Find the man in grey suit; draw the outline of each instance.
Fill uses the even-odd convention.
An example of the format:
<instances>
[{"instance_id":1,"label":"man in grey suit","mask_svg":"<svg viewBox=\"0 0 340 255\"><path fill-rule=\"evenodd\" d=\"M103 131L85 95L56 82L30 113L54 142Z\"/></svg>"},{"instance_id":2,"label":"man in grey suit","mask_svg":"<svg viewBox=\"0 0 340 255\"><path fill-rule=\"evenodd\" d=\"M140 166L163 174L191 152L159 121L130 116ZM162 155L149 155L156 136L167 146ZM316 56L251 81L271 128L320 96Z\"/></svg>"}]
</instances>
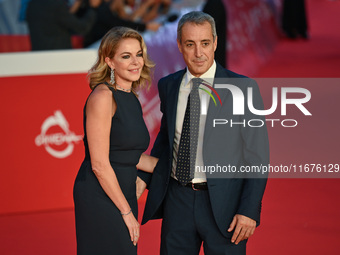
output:
<instances>
[{"instance_id":1,"label":"man in grey suit","mask_svg":"<svg viewBox=\"0 0 340 255\"><path fill-rule=\"evenodd\" d=\"M254 232L260 221L261 203L267 180L267 175L260 176L249 174L245 175L240 171L246 167L269 165L269 146L266 125L249 125L255 121L265 123L263 116L254 115L245 105L243 114L235 115L233 111L233 101L236 101L235 93L231 93L233 89L217 88L216 83L219 80L227 84L232 84L237 91L243 93L246 103L248 87L252 90L252 102L255 109L264 109L258 86L255 81L225 69L213 59L217 44L217 38L214 20L211 16L202 12L190 12L182 17L178 24L177 37L178 47L188 68L162 78L158 85L161 107L162 117L160 130L152 150L151 154L160 159L152 175L140 172L137 181L137 197L148 186L149 192L145 207L142 224L151 219L162 218L161 254L178 255L198 255L202 244L206 255L233 254L245 254L247 240ZM184 130L183 125L187 105L191 99L188 98L194 78L199 78L202 84L214 86L222 104L215 105L211 98L206 115L201 113L198 123L198 141L197 148L190 144L190 157L194 155L195 170L188 183L183 183L178 165L182 157L181 140ZM214 173L205 170L219 169L230 170L225 173ZM204 90L199 90L200 103L204 105ZM190 101L190 110L194 107Z\"/></svg>"}]
</instances>

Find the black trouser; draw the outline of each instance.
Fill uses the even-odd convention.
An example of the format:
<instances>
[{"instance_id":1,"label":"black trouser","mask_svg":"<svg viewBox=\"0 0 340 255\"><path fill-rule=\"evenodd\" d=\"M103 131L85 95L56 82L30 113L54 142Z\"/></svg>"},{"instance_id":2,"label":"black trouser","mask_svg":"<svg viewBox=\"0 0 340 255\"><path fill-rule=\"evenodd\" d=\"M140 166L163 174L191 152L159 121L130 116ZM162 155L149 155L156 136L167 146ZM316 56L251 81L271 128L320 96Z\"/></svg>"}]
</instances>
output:
<instances>
[{"instance_id":1,"label":"black trouser","mask_svg":"<svg viewBox=\"0 0 340 255\"><path fill-rule=\"evenodd\" d=\"M214 219L210 203L209 195L207 190L194 191L192 188L182 186L175 180L171 178L165 202L164 215L162 226L161 249L161 255L198 255L203 242L204 255L241 255L246 254L246 241L242 241L237 245L233 244L230 239L223 236Z\"/></svg>"},{"instance_id":2,"label":"black trouser","mask_svg":"<svg viewBox=\"0 0 340 255\"><path fill-rule=\"evenodd\" d=\"M307 19L305 5L305 1L303 0L284 0L283 4L282 27L284 32L290 37L295 37L299 35L306 37L307 35Z\"/></svg>"}]
</instances>

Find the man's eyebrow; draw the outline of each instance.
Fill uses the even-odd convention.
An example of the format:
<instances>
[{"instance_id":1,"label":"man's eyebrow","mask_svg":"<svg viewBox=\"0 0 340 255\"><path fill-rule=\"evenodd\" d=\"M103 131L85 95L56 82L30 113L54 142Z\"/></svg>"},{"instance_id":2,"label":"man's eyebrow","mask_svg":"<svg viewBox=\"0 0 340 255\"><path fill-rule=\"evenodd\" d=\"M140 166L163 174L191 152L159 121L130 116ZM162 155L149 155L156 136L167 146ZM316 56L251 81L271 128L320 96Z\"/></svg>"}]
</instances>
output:
<instances>
[{"instance_id":1,"label":"man's eyebrow","mask_svg":"<svg viewBox=\"0 0 340 255\"><path fill-rule=\"evenodd\" d=\"M210 39L204 39L199 42L209 42L212 40ZM183 43L189 43L187 42L195 43L195 41L191 40L187 40Z\"/></svg>"}]
</instances>

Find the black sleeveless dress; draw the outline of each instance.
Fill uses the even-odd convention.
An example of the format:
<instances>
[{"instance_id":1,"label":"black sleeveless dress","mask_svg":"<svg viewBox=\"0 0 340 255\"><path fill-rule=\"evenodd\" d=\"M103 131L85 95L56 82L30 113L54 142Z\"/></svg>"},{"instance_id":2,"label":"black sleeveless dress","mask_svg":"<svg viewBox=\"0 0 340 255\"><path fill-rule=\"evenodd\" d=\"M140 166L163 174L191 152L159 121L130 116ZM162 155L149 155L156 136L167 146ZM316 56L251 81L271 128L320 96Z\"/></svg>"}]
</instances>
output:
<instances>
[{"instance_id":1,"label":"black sleeveless dress","mask_svg":"<svg viewBox=\"0 0 340 255\"><path fill-rule=\"evenodd\" d=\"M131 241L129 233L119 210L103 190L92 170L86 134L86 125L85 104L84 111L84 136L85 158L80 168L74 184L73 196L74 197L76 226L77 246L77 254L82 255L86 254L97 255L137 255L137 249ZM147 149L150 139L149 134L143 119L142 110L140 103L134 94L114 89L109 87L117 104L117 108L111 122L110 145L110 150L109 154L110 162L114 170L121 188L131 208L134 215L138 220L138 212L136 194L136 183L137 173L136 166L142 153Z\"/></svg>"}]
</instances>

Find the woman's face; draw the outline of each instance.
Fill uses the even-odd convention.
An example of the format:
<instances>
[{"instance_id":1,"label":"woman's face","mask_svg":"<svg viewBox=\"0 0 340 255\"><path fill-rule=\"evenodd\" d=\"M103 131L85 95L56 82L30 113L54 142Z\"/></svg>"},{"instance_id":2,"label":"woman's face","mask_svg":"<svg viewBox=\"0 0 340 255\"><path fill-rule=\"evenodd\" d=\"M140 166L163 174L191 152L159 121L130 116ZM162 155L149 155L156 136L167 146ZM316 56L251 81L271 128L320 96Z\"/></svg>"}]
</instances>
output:
<instances>
[{"instance_id":1,"label":"woman's face","mask_svg":"<svg viewBox=\"0 0 340 255\"><path fill-rule=\"evenodd\" d=\"M121 39L116 52L112 59L106 58L106 62L109 66L115 70L115 77L116 83L120 86L131 86L133 81L137 81L140 77L142 69L144 65L143 52L140 43L137 39L131 38Z\"/></svg>"}]
</instances>

